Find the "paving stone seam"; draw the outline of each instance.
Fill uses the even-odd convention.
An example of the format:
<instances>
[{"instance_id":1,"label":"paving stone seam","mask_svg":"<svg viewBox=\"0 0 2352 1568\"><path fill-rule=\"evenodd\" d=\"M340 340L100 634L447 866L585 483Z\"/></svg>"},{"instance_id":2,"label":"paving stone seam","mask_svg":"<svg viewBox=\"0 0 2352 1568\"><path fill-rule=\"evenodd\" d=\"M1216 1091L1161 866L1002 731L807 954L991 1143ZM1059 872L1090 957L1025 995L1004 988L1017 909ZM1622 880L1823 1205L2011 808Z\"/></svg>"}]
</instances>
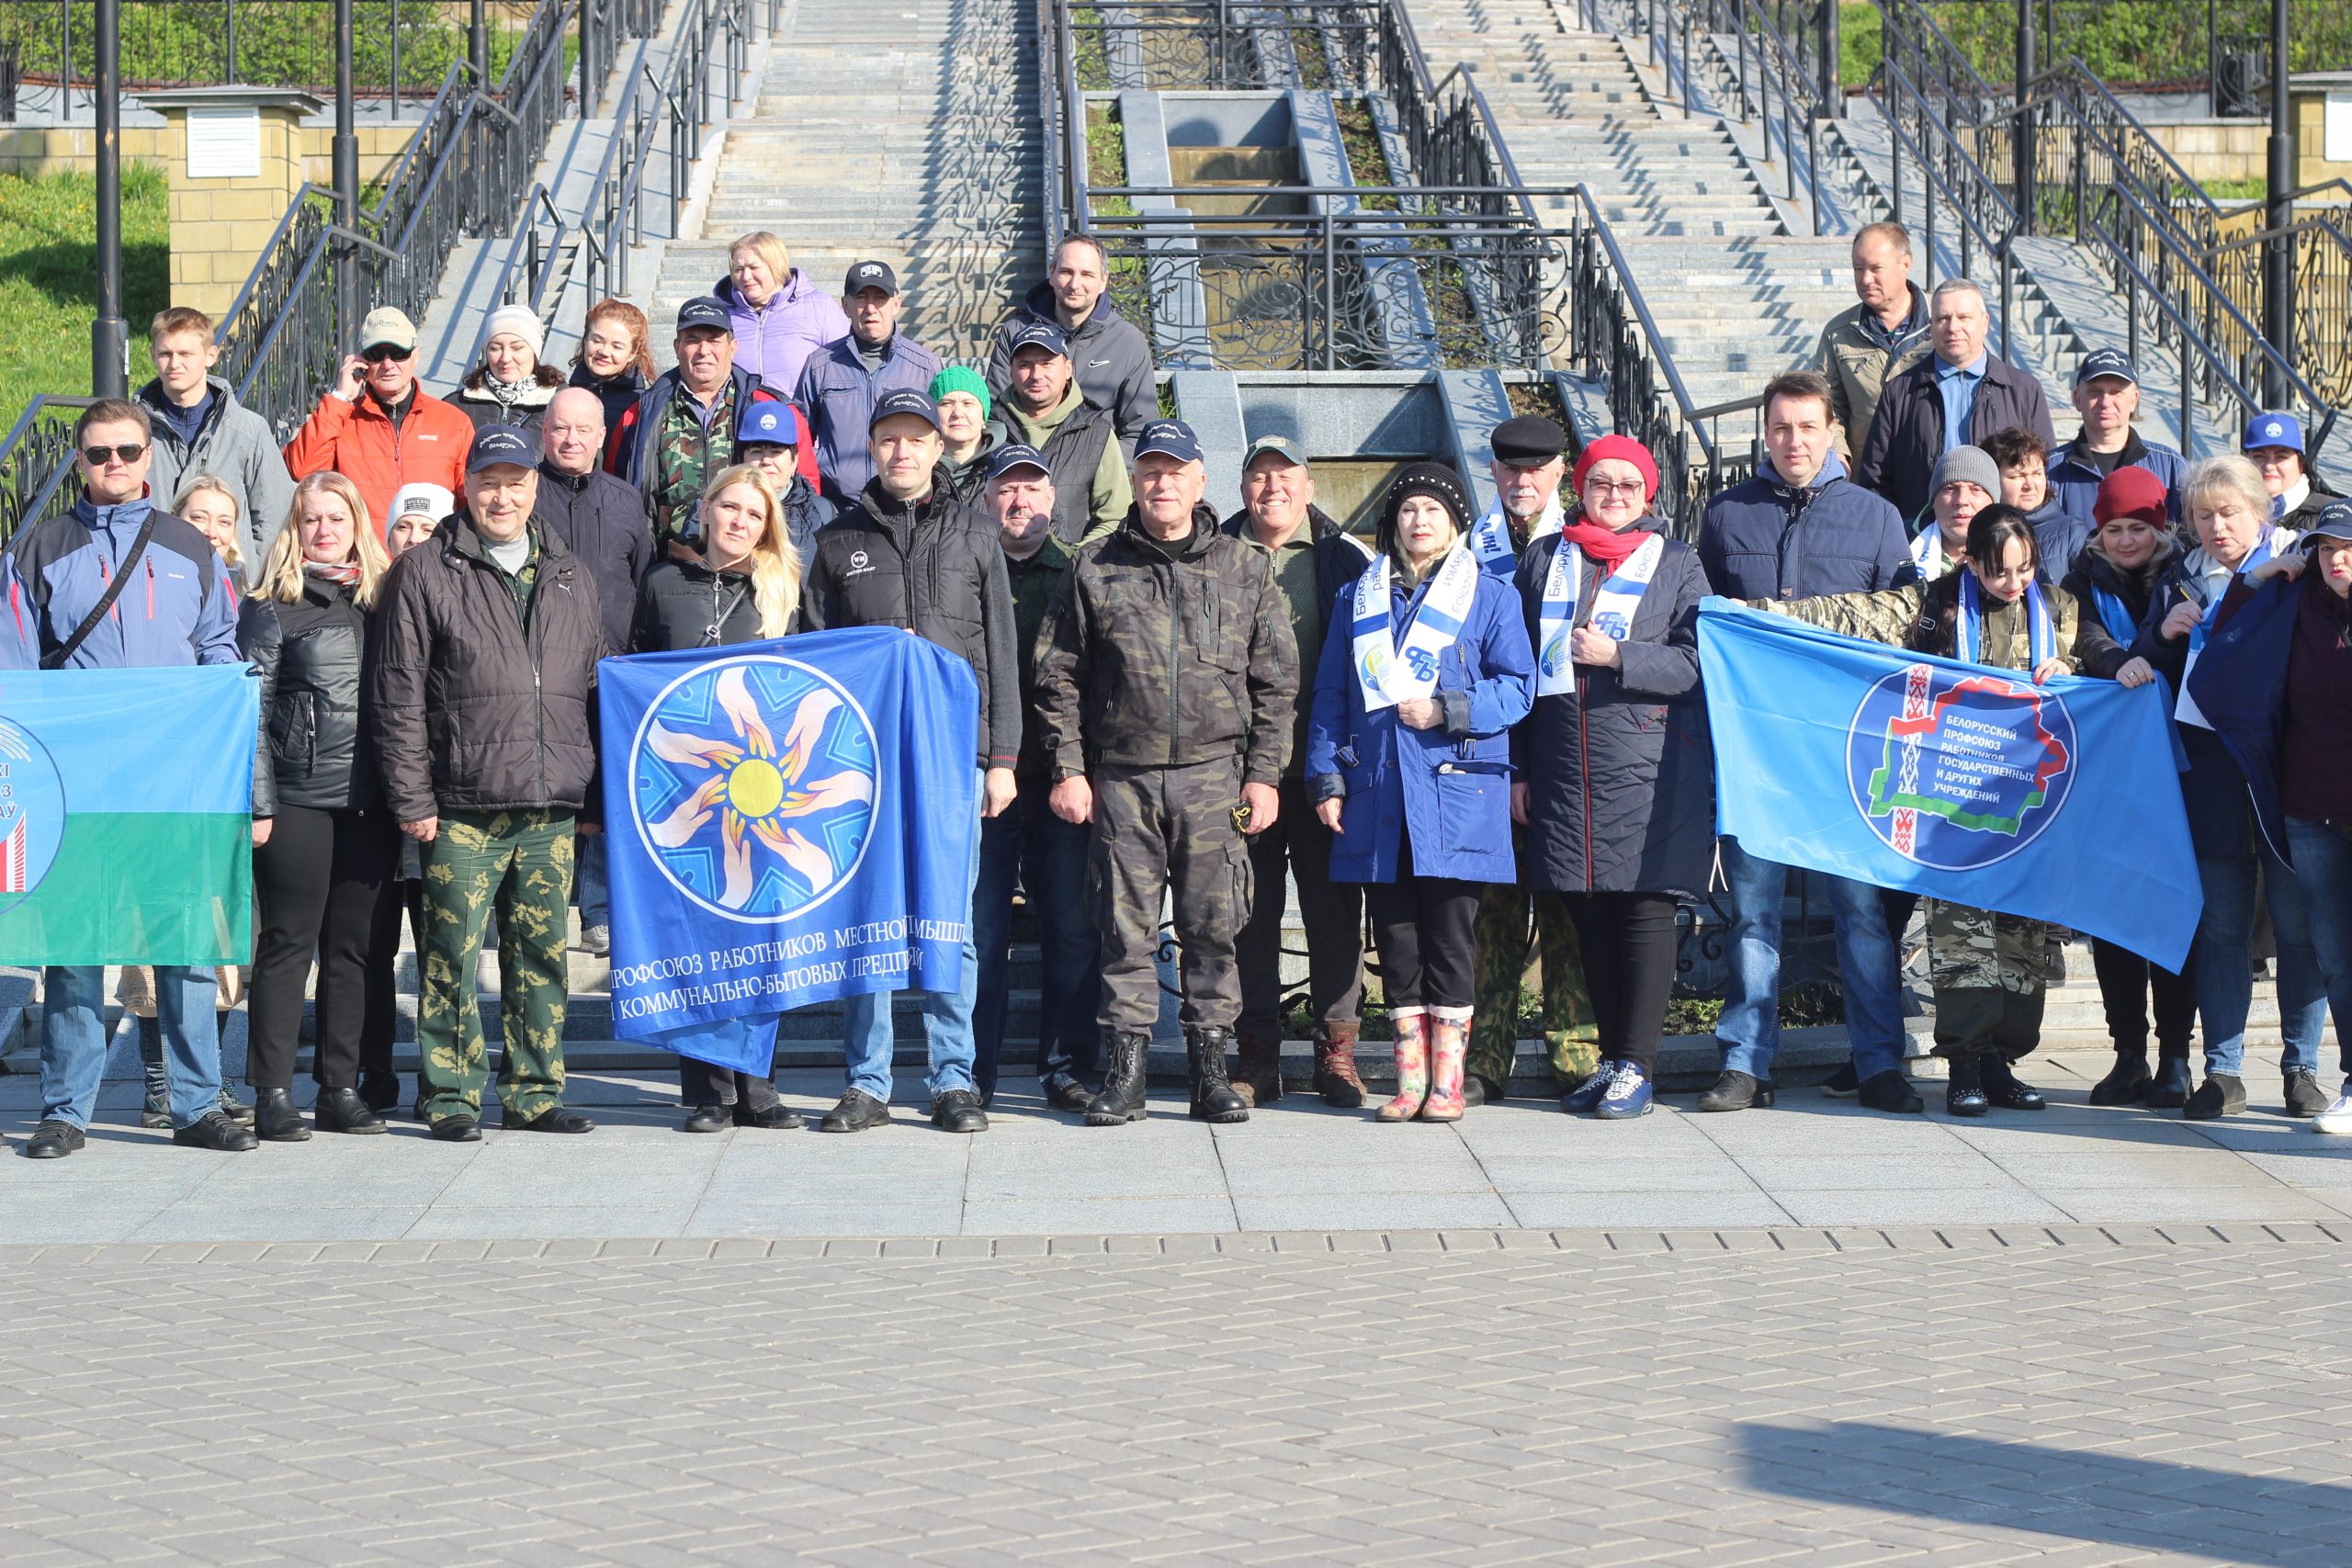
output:
<instances>
[{"instance_id":1,"label":"paving stone seam","mask_svg":"<svg viewBox=\"0 0 2352 1568\"><path fill-rule=\"evenodd\" d=\"M2352 1222L2166 1223L1967 1226L1485 1229L912 1237L709 1237L453 1239L449 1240L50 1244L0 1246L0 1270L29 1267L330 1265L611 1260L707 1261L847 1259L887 1262L1102 1258L1139 1256L1181 1259L1227 1256L1442 1255L1494 1256L1498 1253L1661 1255L1728 1259L1770 1254L1887 1253L1955 1257L1990 1252L2174 1252L2225 1247L2335 1246L2352 1244Z\"/></svg>"}]
</instances>

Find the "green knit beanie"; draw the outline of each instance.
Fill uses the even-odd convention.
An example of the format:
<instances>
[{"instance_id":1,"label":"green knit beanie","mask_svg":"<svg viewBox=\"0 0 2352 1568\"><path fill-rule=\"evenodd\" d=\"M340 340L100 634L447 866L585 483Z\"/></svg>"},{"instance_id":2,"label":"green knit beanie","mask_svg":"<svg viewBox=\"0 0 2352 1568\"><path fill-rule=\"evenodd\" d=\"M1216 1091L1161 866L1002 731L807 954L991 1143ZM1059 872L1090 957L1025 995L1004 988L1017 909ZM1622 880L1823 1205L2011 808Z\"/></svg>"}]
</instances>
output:
<instances>
[{"instance_id":1,"label":"green knit beanie","mask_svg":"<svg viewBox=\"0 0 2352 1568\"><path fill-rule=\"evenodd\" d=\"M978 372L967 367L958 365L945 367L937 374L930 385L929 394L934 403L950 392L963 392L970 394L978 400L984 419L991 413L991 398L985 380Z\"/></svg>"}]
</instances>

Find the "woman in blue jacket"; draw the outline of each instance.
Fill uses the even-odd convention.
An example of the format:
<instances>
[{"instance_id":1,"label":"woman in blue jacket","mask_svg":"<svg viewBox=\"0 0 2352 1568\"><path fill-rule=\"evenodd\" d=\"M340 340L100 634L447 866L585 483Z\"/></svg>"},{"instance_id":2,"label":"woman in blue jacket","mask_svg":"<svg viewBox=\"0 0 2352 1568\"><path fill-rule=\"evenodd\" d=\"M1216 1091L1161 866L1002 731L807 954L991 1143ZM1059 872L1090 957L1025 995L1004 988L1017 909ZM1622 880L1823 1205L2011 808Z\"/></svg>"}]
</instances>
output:
<instances>
[{"instance_id":1,"label":"woman in blue jacket","mask_svg":"<svg viewBox=\"0 0 2352 1568\"><path fill-rule=\"evenodd\" d=\"M1509 817L1510 728L1527 714L1532 694L1533 660L1510 585L1481 570L1464 538L1473 508L1451 469L1425 462L1404 468L1386 494L1377 536L1379 553L1335 605L1317 671L1305 766L1318 817L1334 833L1330 877L1364 884L1393 1029L1398 1094L1375 1113L1381 1122L1459 1120L1475 990L1474 922L1482 885L1516 880Z\"/></svg>"}]
</instances>

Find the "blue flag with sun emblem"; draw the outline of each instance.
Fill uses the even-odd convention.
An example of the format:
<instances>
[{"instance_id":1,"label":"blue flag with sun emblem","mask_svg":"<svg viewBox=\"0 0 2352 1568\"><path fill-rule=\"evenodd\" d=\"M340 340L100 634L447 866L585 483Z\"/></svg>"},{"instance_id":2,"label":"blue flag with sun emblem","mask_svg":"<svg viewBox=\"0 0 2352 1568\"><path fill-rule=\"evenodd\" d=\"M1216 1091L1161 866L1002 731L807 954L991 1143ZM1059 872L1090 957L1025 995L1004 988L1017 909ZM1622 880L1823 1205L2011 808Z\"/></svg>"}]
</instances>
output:
<instances>
[{"instance_id":1,"label":"blue flag with sun emblem","mask_svg":"<svg viewBox=\"0 0 2352 1568\"><path fill-rule=\"evenodd\" d=\"M1702 674L1716 754L1720 831L1759 858L2056 924L2098 936L2177 970L2186 958L2201 908L2201 890L2173 755L2162 683L2127 690L2112 681L2061 677L2041 686L2015 672L1880 647L1711 598L1699 618Z\"/></svg>"},{"instance_id":2,"label":"blue flag with sun emblem","mask_svg":"<svg viewBox=\"0 0 2352 1568\"><path fill-rule=\"evenodd\" d=\"M775 1019L794 1009L871 991L957 987L969 930L978 692L969 663L928 641L896 629L861 627L706 649L606 660L598 668L612 933L612 1005L616 1033L761 1077L772 1068Z\"/></svg>"}]
</instances>

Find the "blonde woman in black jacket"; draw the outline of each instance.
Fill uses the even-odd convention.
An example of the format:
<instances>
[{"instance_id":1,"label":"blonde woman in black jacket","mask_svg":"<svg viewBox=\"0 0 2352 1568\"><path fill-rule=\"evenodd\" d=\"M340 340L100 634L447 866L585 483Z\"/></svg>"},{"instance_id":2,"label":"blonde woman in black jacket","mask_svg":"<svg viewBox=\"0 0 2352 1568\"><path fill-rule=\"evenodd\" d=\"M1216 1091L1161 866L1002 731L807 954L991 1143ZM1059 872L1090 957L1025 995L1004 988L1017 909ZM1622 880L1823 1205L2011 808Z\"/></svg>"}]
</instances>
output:
<instances>
[{"instance_id":1,"label":"blonde woman in black jacket","mask_svg":"<svg viewBox=\"0 0 2352 1568\"><path fill-rule=\"evenodd\" d=\"M721 469L707 483L700 507L702 528L699 554L660 561L648 573L640 588L632 652L652 652L718 647L781 637L795 628L804 570L781 500L762 469L749 464ZM747 1074L683 1055L679 1066L685 1133L718 1133L729 1124L783 1130L799 1128L803 1119L781 1101L770 1077Z\"/></svg>"},{"instance_id":2,"label":"blonde woman in black jacket","mask_svg":"<svg viewBox=\"0 0 2352 1568\"><path fill-rule=\"evenodd\" d=\"M239 619L239 645L262 674L262 735L270 765L256 770L254 876L259 910L250 1006L248 1081L255 1090L255 1133L264 1141L306 1141L311 1131L289 1096L305 987L314 953L319 962L315 1066L318 1123L323 1130L369 1134L385 1129L355 1088L365 1036L388 1043L393 1024L400 834L384 803L362 709L369 615L390 561L355 485L328 470L302 479Z\"/></svg>"}]
</instances>

